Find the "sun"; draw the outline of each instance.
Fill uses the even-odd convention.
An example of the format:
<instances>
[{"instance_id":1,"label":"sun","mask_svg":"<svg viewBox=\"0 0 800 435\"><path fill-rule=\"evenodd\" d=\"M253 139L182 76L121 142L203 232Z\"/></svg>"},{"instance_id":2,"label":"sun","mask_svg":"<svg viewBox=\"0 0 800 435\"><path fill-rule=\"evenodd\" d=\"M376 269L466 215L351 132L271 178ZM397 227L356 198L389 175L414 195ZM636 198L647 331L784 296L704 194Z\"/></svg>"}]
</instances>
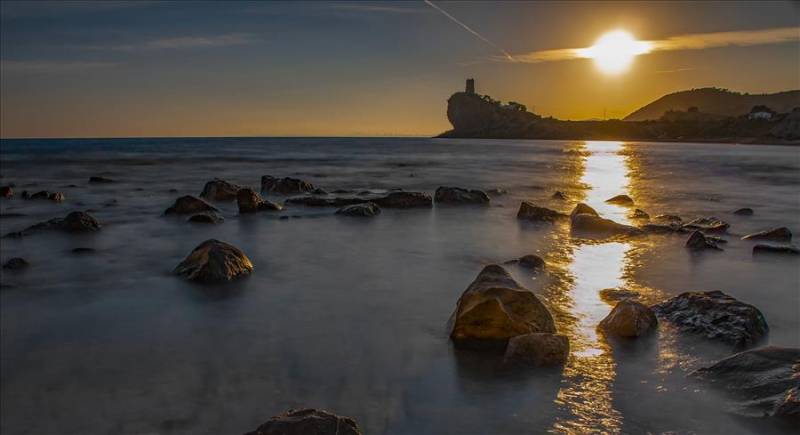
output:
<instances>
[{"instance_id":1,"label":"sun","mask_svg":"<svg viewBox=\"0 0 800 435\"><path fill-rule=\"evenodd\" d=\"M646 41L638 41L629 33L623 30L616 30L604 34L597 40L593 46L582 49L578 49L578 56L586 58L590 58L594 60L597 67L603 72L607 74L618 74L627 70L637 55L648 53L651 49L651 43Z\"/></svg>"}]
</instances>

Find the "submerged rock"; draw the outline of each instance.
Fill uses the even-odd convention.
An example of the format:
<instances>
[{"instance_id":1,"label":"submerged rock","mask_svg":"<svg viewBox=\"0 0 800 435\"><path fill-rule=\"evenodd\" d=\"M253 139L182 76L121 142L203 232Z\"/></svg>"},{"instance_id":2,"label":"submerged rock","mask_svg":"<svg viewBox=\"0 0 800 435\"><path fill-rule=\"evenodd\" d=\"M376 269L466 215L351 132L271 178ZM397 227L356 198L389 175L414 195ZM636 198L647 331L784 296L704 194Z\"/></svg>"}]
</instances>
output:
<instances>
[{"instance_id":1,"label":"submerged rock","mask_svg":"<svg viewBox=\"0 0 800 435\"><path fill-rule=\"evenodd\" d=\"M486 193L491 196L500 196L508 194L507 190L500 188L493 188L488 190L487 189Z\"/></svg>"},{"instance_id":2,"label":"submerged rock","mask_svg":"<svg viewBox=\"0 0 800 435\"><path fill-rule=\"evenodd\" d=\"M565 214L544 207L540 207L528 201L522 201L516 218L536 222L553 222L559 219L566 218Z\"/></svg>"},{"instance_id":3,"label":"submerged rock","mask_svg":"<svg viewBox=\"0 0 800 435\"><path fill-rule=\"evenodd\" d=\"M634 204L633 200L630 196L622 194L623 195L618 195L608 199L605 202L613 204L629 206Z\"/></svg>"},{"instance_id":4,"label":"submerged rock","mask_svg":"<svg viewBox=\"0 0 800 435\"><path fill-rule=\"evenodd\" d=\"M229 201L237 199L237 193L242 187L218 178L206 183L203 190L200 195L203 198L214 201Z\"/></svg>"},{"instance_id":5,"label":"submerged rock","mask_svg":"<svg viewBox=\"0 0 800 435\"><path fill-rule=\"evenodd\" d=\"M683 225L684 228L691 230L698 230L709 233L723 233L727 231L730 226L729 224L715 217L708 217L704 218L697 218Z\"/></svg>"},{"instance_id":6,"label":"submerged rock","mask_svg":"<svg viewBox=\"0 0 800 435\"><path fill-rule=\"evenodd\" d=\"M9 198L13 197L14 194L13 189L11 186L4 186L0 187L0 198Z\"/></svg>"},{"instance_id":7,"label":"submerged rock","mask_svg":"<svg viewBox=\"0 0 800 435\"><path fill-rule=\"evenodd\" d=\"M754 214L754 210L751 208L741 208L734 211L733 214L738 215L746 216L750 216Z\"/></svg>"},{"instance_id":8,"label":"submerged rock","mask_svg":"<svg viewBox=\"0 0 800 435\"><path fill-rule=\"evenodd\" d=\"M286 195L298 194L315 191L315 188L312 184L300 179L288 177L278 178L268 175L264 175L261 179L261 191Z\"/></svg>"},{"instance_id":9,"label":"submerged rock","mask_svg":"<svg viewBox=\"0 0 800 435\"><path fill-rule=\"evenodd\" d=\"M58 230L71 233L94 232L100 230L101 225L91 214L84 212L77 211L69 213L65 218L56 218L33 225L21 231L9 233L4 237L20 237L28 235L32 233L44 230Z\"/></svg>"},{"instance_id":10,"label":"submerged rock","mask_svg":"<svg viewBox=\"0 0 800 435\"><path fill-rule=\"evenodd\" d=\"M642 210L637 208L638 209L635 209L632 215L633 220L634 219L641 219L645 220L650 218L649 214Z\"/></svg>"},{"instance_id":11,"label":"submerged rock","mask_svg":"<svg viewBox=\"0 0 800 435\"><path fill-rule=\"evenodd\" d=\"M625 299L637 299L641 296L637 292L619 288L609 288L600 290L599 295L602 300L608 303L614 302L618 302Z\"/></svg>"},{"instance_id":12,"label":"submerged rock","mask_svg":"<svg viewBox=\"0 0 800 435\"><path fill-rule=\"evenodd\" d=\"M91 183L110 183L114 182L114 180L100 176L90 176L88 182Z\"/></svg>"},{"instance_id":13,"label":"submerged rock","mask_svg":"<svg viewBox=\"0 0 800 435\"><path fill-rule=\"evenodd\" d=\"M742 240L765 240L785 242L791 241L792 237L792 233L788 228L784 227L780 227L751 234L742 237Z\"/></svg>"},{"instance_id":14,"label":"submerged rock","mask_svg":"<svg viewBox=\"0 0 800 435\"><path fill-rule=\"evenodd\" d=\"M568 199L566 195L562 192L561 191L557 191L551 195L551 199L560 200L566 200Z\"/></svg>"},{"instance_id":15,"label":"submerged rock","mask_svg":"<svg viewBox=\"0 0 800 435\"><path fill-rule=\"evenodd\" d=\"M352 418L339 416L323 410L311 409L300 409L298 410L290 410L280 415L273 417L254 431L246 433L245 435L363 435L355 422Z\"/></svg>"},{"instance_id":16,"label":"submerged rock","mask_svg":"<svg viewBox=\"0 0 800 435\"><path fill-rule=\"evenodd\" d=\"M378 215L381 213L381 209L375 204L371 202L357 204L345 206L337 210L336 214L340 215L358 217L373 217Z\"/></svg>"},{"instance_id":17,"label":"submerged rock","mask_svg":"<svg viewBox=\"0 0 800 435\"><path fill-rule=\"evenodd\" d=\"M253 213L261 211L281 211L283 207L270 201L265 200L256 192L250 188L242 188L237 193L237 203L240 214Z\"/></svg>"},{"instance_id":18,"label":"submerged rock","mask_svg":"<svg viewBox=\"0 0 800 435\"><path fill-rule=\"evenodd\" d=\"M179 214L191 214L209 211L217 213L218 209L200 199L190 195L186 195L177 199L172 206L165 210L164 215Z\"/></svg>"},{"instance_id":19,"label":"submerged rock","mask_svg":"<svg viewBox=\"0 0 800 435\"><path fill-rule=\"evenodd\" d=\"M683 233L691 231L685 228L684 228L679 224L674 223L672 224L668 224L646 223L648 224L641 225L640 229L646 233L651 234Z\"/></svg>"},{"instance_id":20,"label":"submerged rock","mask_svg":"<svg viewBox=\"0 0 800 435\"><path fill-rule=\"evenodd\" d=\"M619 302L613 309L608 316L599 323L598 328L604 331L608 334L620 337L633 338L645 335L653 331L657 327L658 321L653 311L645 305L638 302L626 299Z\"/></svg>"},{"instance_id":21,"label":"submerged rock","mask_svg":"<svg viewBox=\"0 0 800 435\"><path fill-rule=\"evenodd\" d=\"M230 244L213 239L209 239L199 245L174 269L174 273L182 276L189 280L200 282L208 282L229 281L249 274L253 271L253 266L250 260L241 250Z\"/></svg>"},{"instance_id":22,"label":"submerged rock","mask_svg":"<svg viewBox=\"0 0 800 435\"><path fill-rule=\"evenodd\" d=\"M671 224L682 224L682 219L680 216L668 214L663 214L654 216L653 221Z\"/></svg>"},{"instance_id":23,"label":"submerged rock","mask_svg":"<svg viewBox=\"0 0 800 435\"><path fill-rule=\"evenodd\" d=\"M629 236L642 234L643 231L635 227L618 223L611 220L588 214L581 213L573 216L571 220L571 227L573 232L577 232L590 233L594 235L610 236L619 235Z\"/></svg>"},{"instance_id":24,"label":"submerged rock","mask_svg":"<svg viewBox=\"0 0 800 435\"><path fill-rule=\"evenodd\" d=\"M204 212L193 215L187 219L187 222L195 223L210 224L220 224L224 222L224 218L214 212L208 211L209 212Z\"/></svg>"},{"instance_id":25,"label":"submerged rock","mask_svg":"<svg viewBox=\"0 0 800 435\"><path fill-rule=\"evenodd\" d=\"M789 422L800 423L800 397L797 392L800 387L800 349L774 346L766 346L741 352L721 360L709 366L700 368L691 373L691 377L710 384L727 392L732 401L729 411L741 416L756 418L770 417L785 419Z\"/></svg>"},{"instance_id":26,"label":"submerged rock","mask_svg":"<svg viewBox=\"0 0 800 435\"><path fill-rule=\"evenodd\" d=\"M531 269L539 269L545 267L545 262L542 258L538 256L533 254L529 254L522 257L518 259L518 265L524 267Z\"/></svg>"},{"instance_id":27,"label":"submerged rock","mask_svg":"<svg viewBox=\"0 0 800 435\"><path fill-rule=\"evenodd\" d=\"M575 207L570 214L571 217L581 214L586 214L594 216L599 216L599 214L591 207L584 203L578 203Z\"/></svg>"},{"instance_id":28,"label":"submerged rock","mask_svg":"<svg viewBox=\"0 0 800 435\"><path fill-rule=\"evenodd\" d=\"M388 208L403 208L426 207L432 207L432 199L430 195L420 192L411 192L399 191L397 192L392 192L383 197L372 200L375 203L381 207Z\"/></svg>"},{"instance_id":29,"label":"submerged rock","mask_svg":"<svg viewBox=\"0 0 800 435\"><path fill-rule=\"evenodd\" d=\"M702 250L708 249L717 250L722 250L713 239L704 235L702 232L695 230L690 236L685 243L685 247L689 249L697 251Z\"/></svg>"},{"instance_id":30,"label":"submerged rock","mask_svg":"<svg viewBox=\"0 0 800 435\"><path fill-rule=\"evenodd\" d=\"M508 339L521 335L541 332L556 333L555 324L551 314L537 296L520 285L500 265L489 265L483 269L458 300L456 309L450 319L450 338L458 343L500 344L505 345Z\"/></svg>"},{"instance_id":31,"label":"submerged rock","mask_svg":"<svg viewBox=\"0 0 800 435\"><path fill-rule=\"evenodd\" d=\"M485 192L478 190L473 190L454 187L440 186L435 192L434 198L437 203L460 204L487 204L491 201L489 197Z\"/></svg>"},{"instance_id":32,"label":"submerged rock","mask_svg":"<svg viewBox=\"0 0 800 435\"><path fill-rule=\"evenodd\" d=\"M561 365L565 364L569 355L570 346L568 337L564 335L551 333L533 333L516 336L509 339L504 356L504 363L513 365L533 367Z\"/></svg>"},{"instance_id":33,"label":"submerged rock","mask_svg":"<svg viewBox=\"0 0 800 435\"><path fill-rule=\"evenodd\" d=\"M9 270L20 270L29 267L29 262L23 258L19 257L15 257L10 259L5 263L3 264L2 268Z\"/></svg>"},{"instance_id":34,"label":"submerged rock","mask_svg":"<svg viewBox=\"0 0 800 435\"><path fill-rule=\"evenodd\" d=\"M700 334L709 339L718 340L731 345L738 350L754 346L768 334L769 328L763 315L756 307L742 302L720 291L708 292L686 292L652 307L655 313L660 317L676 325L680 331Z\"/></svg>"},{"instance_id":35,"label":"submerged rock","mask_svg":"<svg viewBox=\"0 0 800 435\"><path fill-rule=\"evenodd\" d=\"M775 254L796 255L800 255L800 249L794 246L786 245L780 246L764 244L758 244L753 247L752 254Z\"/></svg>"}]
</instances>

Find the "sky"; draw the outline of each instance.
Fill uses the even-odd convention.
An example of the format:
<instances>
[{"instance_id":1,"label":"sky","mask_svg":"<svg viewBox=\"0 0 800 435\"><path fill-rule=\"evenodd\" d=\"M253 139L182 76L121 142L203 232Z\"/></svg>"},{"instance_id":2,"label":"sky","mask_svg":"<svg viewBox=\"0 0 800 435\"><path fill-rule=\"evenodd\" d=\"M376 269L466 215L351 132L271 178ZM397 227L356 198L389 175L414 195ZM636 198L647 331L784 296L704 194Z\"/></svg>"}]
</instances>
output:
<instances>
[{"instance_id":1,"label":"sky","mask_svg":"<svg viewBox=\"0 0 800 435\"><path fill-rule=\"evenodd\" d=\"M465 78L475 77L477 92L504 101L519 101L537 114L566 119L620 118L667 93L710 86L751 93L767 93L800 88L800 2L449 2L443 1L351 2L13 2L0 2L0 135L5 137L302 136L432 136L451 128L446 116L447 97L463 89ZM628 71L614 75L602 73L590 59L557 54L592 45L602 34L622 28L639 40L658 41L659 49L636 57Z\"/></svg>"}]
</instances>

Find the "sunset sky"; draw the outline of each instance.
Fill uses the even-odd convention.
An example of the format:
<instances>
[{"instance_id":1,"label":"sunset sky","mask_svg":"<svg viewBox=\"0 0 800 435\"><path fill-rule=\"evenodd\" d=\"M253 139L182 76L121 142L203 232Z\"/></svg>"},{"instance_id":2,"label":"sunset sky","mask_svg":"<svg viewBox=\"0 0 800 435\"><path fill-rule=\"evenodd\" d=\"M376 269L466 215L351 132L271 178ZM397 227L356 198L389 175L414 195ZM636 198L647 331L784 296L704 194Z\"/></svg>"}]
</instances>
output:
<instances>
[{"instance_id":1,"label":"sunset sky","mask_svg":"<svg viewBox=\"0 0 800 435\"><path fill-rule=\"evenodd\" d=\"M538 3L422 2L343 2L337 3L213 2L3 2L0 11L1 137L229 136L335 136L434 135L450 128L445 112L448 95L463 88L465 77L475 77L477 91L501 100L517 100L541 115L567 119L620 117L667 93L710 85L754 94L800 88L800 7L789 2L705 2ZM603 73L591 59L562 56L563 50L589 47L604 33L622 28L639 40L656 41L658 49L636 57L628 70L617 74Z\"/></svg>"}]
</instances>

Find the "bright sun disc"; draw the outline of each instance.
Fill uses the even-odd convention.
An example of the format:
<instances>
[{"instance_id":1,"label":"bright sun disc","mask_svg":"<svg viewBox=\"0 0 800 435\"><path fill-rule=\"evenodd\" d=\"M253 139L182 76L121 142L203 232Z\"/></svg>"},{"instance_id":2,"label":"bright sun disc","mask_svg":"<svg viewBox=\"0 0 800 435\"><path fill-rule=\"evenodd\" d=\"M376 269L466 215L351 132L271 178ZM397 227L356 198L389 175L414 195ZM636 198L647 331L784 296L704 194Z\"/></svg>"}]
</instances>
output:
<instances>
[{"instance_id":1,"label":"bright sun disc","mask_svg":"<svg viewBox=\"0 0 800 435\"><path fill-rule=\"evenodd\" d=\"M593 59L598 68L605 73L610 74L618 74L628 69L635 56L649 52L651 48L651 44L646 41L637 41L630 33L620 30L616 30L605 34L599 38L593 46L583 49L578 50L578 54L582 57Z\"/></svg>"}]
</instances>

